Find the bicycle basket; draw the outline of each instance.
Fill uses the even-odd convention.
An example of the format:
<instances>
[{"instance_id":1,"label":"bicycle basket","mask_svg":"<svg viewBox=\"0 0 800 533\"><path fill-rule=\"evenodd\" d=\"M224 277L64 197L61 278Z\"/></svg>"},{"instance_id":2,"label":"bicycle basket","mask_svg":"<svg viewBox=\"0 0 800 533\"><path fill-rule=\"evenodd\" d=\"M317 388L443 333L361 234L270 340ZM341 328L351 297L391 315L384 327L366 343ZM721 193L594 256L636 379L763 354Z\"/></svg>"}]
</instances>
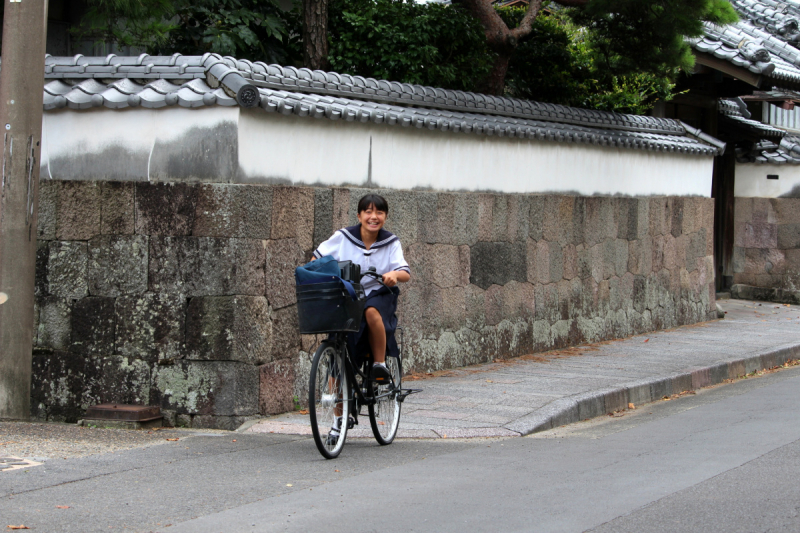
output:
<instances>
[{"instance_id":1,"label":"bicycle basket","mask_svg":"<svg viewBox=\"0 0 800 533\"><path fill-rule=\"evenodd\" d=\"M300 333L305 334L327 333L341 331L359 331L366 298L361 284L353 283L357 298L353 300L341 281L333 281L296 286L297 306Z\"/></svg>"}]
</instances>

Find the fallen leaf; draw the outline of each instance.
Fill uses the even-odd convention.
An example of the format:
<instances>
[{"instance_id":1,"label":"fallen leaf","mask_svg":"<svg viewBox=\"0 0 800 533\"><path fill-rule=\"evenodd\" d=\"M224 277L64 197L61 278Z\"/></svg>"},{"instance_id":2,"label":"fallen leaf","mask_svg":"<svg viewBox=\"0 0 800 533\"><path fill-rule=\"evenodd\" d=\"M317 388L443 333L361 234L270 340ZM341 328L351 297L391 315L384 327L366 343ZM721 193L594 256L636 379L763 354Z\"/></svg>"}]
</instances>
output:
<instances>
[{"instance_id":1,"label":"fallen leaf","mask_svg":"<svg viewBox=\"0 0 800 533\"><path fill-rule=\"evenodd\" d=\"M628 409L635 409L635 407L634 403L628 403Z\"/></svg>"},{"instance_id":2,"label":"fallen leaf","mask_svg":"<svg viewBox=\"0 0 800 533\"><path fill-rule=\"evenodd\" d=\"M286 484L287 487L291 487L294 485L290 484Z\"/></svg>"},{"instance_id":3,"label":"fallen leaf","mask_svg":"<svg viewBox=\"0 0 800 533\"><path fill-rule=\"evenodd\" d=\"M487 383L493 383L493 381L491 380L487 380L489 379L485 380Z\"/></svg>"},{"instance_id":4,"label":"fallen leaf","mask_svg":"<svg viewBox=\"0 0 800 533\"><path fill-rule=\"evenodd\" d=\"M61 509L67 509L71 508L69 506L61 505L57 505L56 508Z\"/></svg>"},{"instance_id":5,"label":"fallen leaf","mask_svg":"<svg viewBox=\"0 0 800 533\"><path fill-rule=\"evenodd\" d=\"M24 525L7 525L7 528L13 530L19 530L26 529L30 529L30 528Z\"/></svg>"},{"instance_id":6,"label":"fallen leaf","mask_svg":"<svg viewBox=\"0 0 800 533\"><path fill-rule=\"evenodd\" d=\"M385 422L383 421L378 421L378 424L381 425L385 425Z\"/></svg>"},{"instance_id":7,"label":"fallen leaf","mask_svg":"<svg viewBox=\"0 0 800 533\"><path fill-rule=\"evenodd\" d=\"M645 340L644 343L650 342L649 341L650 339L649 338Z\"/></svg>"},{"instance_id":8,"label":"fallen leaf","mask_svg":"<svg viewBox=\"0 0 800 533\"><path fill-rule=\"evenodd\" d=\"M166 438L167 441L177 441L180 439L178 438Z\"/></svg>"},{"instance_id":9,"label":"fallen leaf","mask_svg":"<svg viewBox=\"0 0 800 533\"><path fill-rule=\"evenodd\" d=\"M301 410L300 409L299 414L304 415L308 414L310 412L307 410Z\"/></svg>"},{"instance_id":10,"label":"fallen leaf","mask_svg":"<svg viewBox=\"0 0 800 533\"><path fill-rule=\"evenodd\" d=\"M341 472L338 470L338 469L334 471L336 472Z\"/></svg>"},{"instance_id":11,"label":"fallen leaf","mask_svg":"<svg viewBox=\"0 0 800 533\"><path fill-rule=\"evenodd\" d=\"M237 440L235 439L233 439L232 442L237 442Z\"/></svg>"}]
</instances>

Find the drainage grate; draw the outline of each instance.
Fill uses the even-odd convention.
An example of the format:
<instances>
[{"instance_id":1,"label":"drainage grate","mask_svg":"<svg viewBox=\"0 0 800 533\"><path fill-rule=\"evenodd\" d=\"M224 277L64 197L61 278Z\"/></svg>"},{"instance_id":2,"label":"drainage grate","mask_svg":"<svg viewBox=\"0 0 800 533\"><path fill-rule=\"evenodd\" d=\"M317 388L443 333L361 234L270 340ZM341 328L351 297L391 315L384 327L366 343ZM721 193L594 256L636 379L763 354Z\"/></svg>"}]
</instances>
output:
<instances>
[{"instance_id":1,"label":"drainage grate","mask_svg":"<svg viewBox=\"0 0 800 533\"><path fill-rule=\"evenodd\" d=\"M161 419L160 406L148 406L121 404L100 404L88 408L85 419L90 420L119 421L138 422L146 422Z\"/></svg>"}]
</instances>

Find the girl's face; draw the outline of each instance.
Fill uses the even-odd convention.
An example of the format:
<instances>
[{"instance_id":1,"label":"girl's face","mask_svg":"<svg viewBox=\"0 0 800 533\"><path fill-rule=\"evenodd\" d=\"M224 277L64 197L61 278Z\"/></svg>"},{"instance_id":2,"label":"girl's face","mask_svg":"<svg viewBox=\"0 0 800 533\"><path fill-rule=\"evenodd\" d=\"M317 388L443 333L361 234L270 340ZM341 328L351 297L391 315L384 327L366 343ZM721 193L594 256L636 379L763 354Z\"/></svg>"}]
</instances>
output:
<instances>
[{"instance_id":1,"label":"girl's face","mask_svg":"<svg viewBox=\"0 0 800 533\"><path fill-rule=\"evenodd\" d=\"M377 233L385 224L387 215L386 212L377 210L373 203L365 210L358 213L358 219L364 229L371 233Z\"/></svg>"}]
</instances>

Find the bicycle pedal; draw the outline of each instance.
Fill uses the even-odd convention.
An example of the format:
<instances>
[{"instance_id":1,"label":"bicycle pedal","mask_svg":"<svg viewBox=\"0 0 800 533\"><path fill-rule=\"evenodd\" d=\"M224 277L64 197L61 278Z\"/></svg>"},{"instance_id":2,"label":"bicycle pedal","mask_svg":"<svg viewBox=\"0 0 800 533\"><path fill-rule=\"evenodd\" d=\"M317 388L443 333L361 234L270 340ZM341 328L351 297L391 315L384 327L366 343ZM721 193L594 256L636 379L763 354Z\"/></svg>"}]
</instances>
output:
<instances>
[{"instance_id":1,"label":"bicycle pedal","mask_svg":"<svg viewBox=\"0 0 800 533\"><path fill-rule=\"evenodd\" d=\"M357 422L353 417L348 417L348 429L353 429Z\"/></svg>"}]
</instances>

